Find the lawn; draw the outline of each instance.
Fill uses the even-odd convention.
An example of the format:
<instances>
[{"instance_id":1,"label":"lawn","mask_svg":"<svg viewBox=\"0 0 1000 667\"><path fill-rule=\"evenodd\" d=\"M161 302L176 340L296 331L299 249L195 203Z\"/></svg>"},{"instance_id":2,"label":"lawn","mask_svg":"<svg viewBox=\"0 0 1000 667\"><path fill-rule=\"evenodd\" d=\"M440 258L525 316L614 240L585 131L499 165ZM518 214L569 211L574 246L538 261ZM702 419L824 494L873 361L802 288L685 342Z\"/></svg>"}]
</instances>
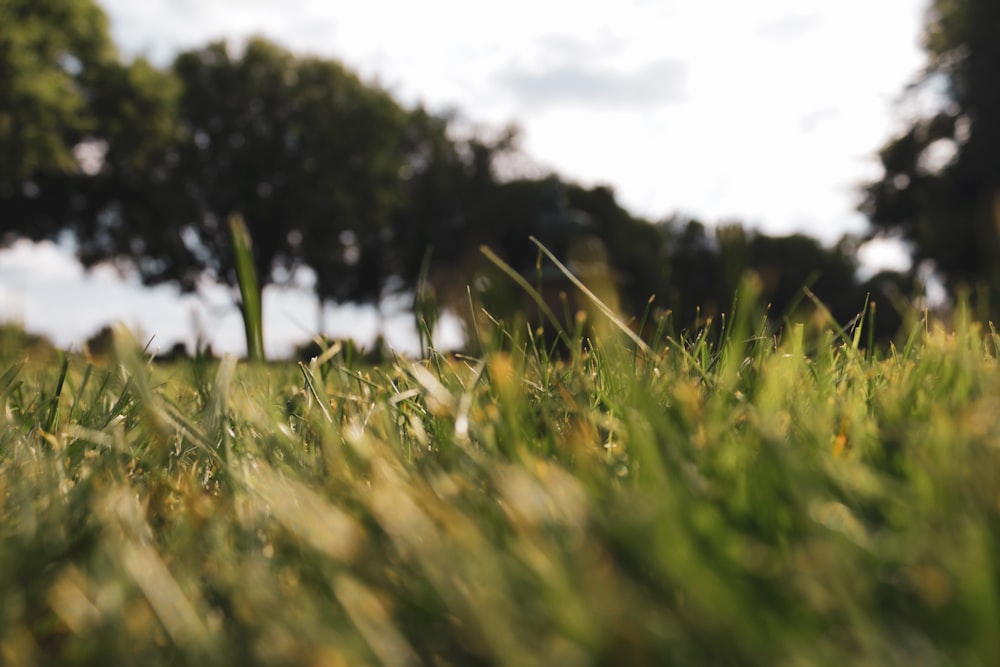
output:
<instances>
[{"instance_id":1,"label":"lawn","mask_svg":"<svg viewBox=\"0 0 1000 667\"><path fill-rule=\"evenodd\" d=\"M4 337L0 358L0 659L2 665L837 665L1000 665L1000 336L959 316L949 330L916 317L895 345L869 349L863 326L844 331L821 316L775 335L750 307L707 332L669 337L666 323L641 345L614 328L584 344L548 348L532 327L496 325L464 356L433 354L426 360L394 359L376 367L355 363L335 347L307 364L252 364L231 358L155 364L123 329L109 359L57 354Z\"/></svg>"}]
</instances>

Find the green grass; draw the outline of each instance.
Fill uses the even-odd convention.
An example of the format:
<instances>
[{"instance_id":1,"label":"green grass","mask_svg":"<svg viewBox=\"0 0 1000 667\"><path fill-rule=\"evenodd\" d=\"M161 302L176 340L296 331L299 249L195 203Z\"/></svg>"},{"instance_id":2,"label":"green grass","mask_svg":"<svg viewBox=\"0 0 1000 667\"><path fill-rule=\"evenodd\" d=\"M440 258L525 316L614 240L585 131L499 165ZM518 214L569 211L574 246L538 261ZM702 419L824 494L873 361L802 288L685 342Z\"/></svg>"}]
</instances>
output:
<instances>
[{"instance_id":1,"label":"green grass","mask_svg":"<svg viewBox=\"0 0 1000 667\"><path fill-rule=\"evenodd\" d=\"M231 245L240 294L239 307L244 326L247 349L247 358L252 362L263 362L265 358L263 335L262 293L255 267L251 238L242 216L234 215L228 221Z\"/></svg>"},{"instance_id":2,"label":"green grass","mask_svg":"<svg viewBox=\"0 0 1000 667\"><path fill-rule=\"evenodd\" d=\"M91 364L77 356L42 358L15 345L0 348L0 665L136 665L1000 665L1000 338L960 318L953 333L919 322L897 346L877 354L864 351L855 332L810 322L775 340L746 308L727 322L723 335L676 340L662 334L643 351L621 334L554 359L533 330L517 326L484 333L476 355L353 367L334 348L307 366L199 361L155 367L123 331L113 360Z\"/></svg>"}]
</instances>

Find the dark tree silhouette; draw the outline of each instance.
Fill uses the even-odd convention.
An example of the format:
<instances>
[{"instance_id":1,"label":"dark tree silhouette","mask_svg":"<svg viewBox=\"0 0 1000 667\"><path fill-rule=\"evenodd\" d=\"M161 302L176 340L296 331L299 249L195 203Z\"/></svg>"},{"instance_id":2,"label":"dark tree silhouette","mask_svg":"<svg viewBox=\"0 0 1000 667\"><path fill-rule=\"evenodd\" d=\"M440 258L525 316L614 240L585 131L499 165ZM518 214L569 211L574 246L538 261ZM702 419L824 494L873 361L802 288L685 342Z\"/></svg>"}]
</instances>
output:
<instances>
[{"instance_id":1,"label":"dark tree silhouette","mask_svg":"<svg viewBox=\"0 0 1000 667\"><path fill-rule=\"evenodd\" d=\"M680 216L654 225L624 210L609 187L583 187L553 175L532 178L503 171L502 164L519 156L516 127L491 133L460 131L456 115L404 108L383 89L365 82L338 61L294 54L261 38L251 39L239 49L220 41L180 54L165 72L142 61L122 62L109 39L105 14L90 0L10 0L0 3L0 245L20 236L42 239L70 230L85 265L111 261L130 268L147 284L172 283L189 292L207 279L235 285L236 274L227 221L241 215L250 233L260 288L310 268L319 301L378 303L390 291L421 291L414 308L430 327L437 304L467 315L467 290L501 318L532 317L526 295L478 251L484 244L541 290L568 327L588 304L558 270L540 258L533 236L627 318L639 316L650 304L672 312L678 328L727 311L743 274L756 272L776 322L800 299L808 283L842 323L855 315L865 302L849 243L828 250L806 236L771 238L731 224L714 230ZM881 153L887 176L867 188L865 207L877 229L904 234L916 244L918 258L932 259L953 280L988 280L999 286L994 206L1000 209L1000 169L995 161L999 119L996 86L986 85L996 63L996 3L938 0L928 24L928 48L933 57L925 79L942 79L951 104L929 119L922 119ZM896 289L903 283L881 275L867 287ZM951 145L951 161L936 165L931 158Z\"/></svg>"},{"instance_id":2,"label":"dark tree silhouette","mask_svg":"<svg viewBox=\"0 0 1000 667\"><path fill-rule=\"evenodd\" d=\"M175 87L169 76L140 59L127 64L121 61L110 39L106 14L92 0L8 0L0 4L0 245L21 237L48 239L69 228L83 238L100 228L99 216L107 212L113 199L127 207L139 183L129 177L138 168L145 169L174 137Z\"/></svg>"},{"instance_id":3,"label":"dark tree silhouette","mask_svg":"<svg viewBox=\"0 0 1000 667\"><path fill-rule=\"evenodd\" d=\"M234 281L225 222L231 214L242 214L253 240L257 273L263 284L293 273L299 266L310 266L317 275L315 290L320 300L375 301L386 277L371 250L388 228L392 211L398 205L402 162L400 147L405 118L404 110L384 91L366 84L336 61L297 56L262 39L252 39L237 56L222 42L180 55L172 67L182 86L179 120L185 135L175 164L170 168L173 189L183 193L190 215L171 226L198 261L198 269L225 283ZM149 274L150 280L176 279L168 274ZM148 230L139 227L137 237L148 238ZM169 257L175 248L164 245L163 254Z\"/></svg>"},{"instance_id":4,"label":"dark tree silhouette","mask_svg":"<svg viewBox=\"0 0 1000 667\"><path fill-rule=\"evenodd\" d=\"M864 186L861 210L869 217L875 234L895 234L910 242L916 265L928 260L941 273L950 289L984 284L996 295L1000 294L1000 105L1000 4L994 0L934 0L927 13L923 39L929 62L908 94L912 96L933 94L942 99L932 114L916 117L905 130L882 148L880 158L884 173L881 179Z\"/></svg>"}]
</instances>

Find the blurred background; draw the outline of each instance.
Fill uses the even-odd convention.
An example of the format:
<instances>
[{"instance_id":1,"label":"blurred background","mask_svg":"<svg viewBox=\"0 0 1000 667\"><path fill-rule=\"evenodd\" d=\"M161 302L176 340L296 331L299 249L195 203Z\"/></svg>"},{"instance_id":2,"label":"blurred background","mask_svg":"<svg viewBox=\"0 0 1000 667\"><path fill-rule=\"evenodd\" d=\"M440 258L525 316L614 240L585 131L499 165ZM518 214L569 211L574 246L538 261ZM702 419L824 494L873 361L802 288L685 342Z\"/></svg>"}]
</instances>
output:
<instances>
[{"instance_id":1,"label":"blurred background","mask_svg":"<svg viewBox=\"0 0 1000 667\"><path fill-rule=\"evenodd\" d=\"M491 12L455 0L342 2L198 0L4 0L0 12L0 317L65 346L79 346L116 320L154 337L154 348L245 352L227 220L240 214L252 235L264 300L266 348L279 357L318 333L412 352L421 348L415 322L424 321L439 347L459 348L477 322L468 297L512 318L525 309L524 297L478 251L485 245L559 303L566 286L527 239L533 234L586 281L601 283L624 317L639 318L648 306L671 314L677 327L696 326L728 309L742 274L756 275L775 321L792 314L808 285L844 324L864 308L867 295L879 302L880 335L890 336L907 304L946 307L958 293L978 294L981 312L992 313L987 295L1000 289L997 234L1000 227L1000 105L995 83L1000 39L1000 5L993 0L846 0L840 3L720 0L706 3L512 0ZM579 305L563 298L568 317Z\"/></svg>"}]
</instances>

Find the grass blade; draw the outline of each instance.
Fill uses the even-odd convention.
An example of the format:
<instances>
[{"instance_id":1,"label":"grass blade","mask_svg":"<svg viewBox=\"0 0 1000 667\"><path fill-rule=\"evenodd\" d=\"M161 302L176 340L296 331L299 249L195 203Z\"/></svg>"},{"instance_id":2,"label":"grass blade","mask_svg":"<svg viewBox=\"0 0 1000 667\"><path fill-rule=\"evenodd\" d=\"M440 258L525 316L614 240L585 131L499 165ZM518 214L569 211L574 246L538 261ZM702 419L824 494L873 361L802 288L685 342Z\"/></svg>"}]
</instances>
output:
<instances>
[{"instance_id":1,"label":"grass blade","mask_svg":"<svg viewBox=\"0 0 1000 667\"><path fill-rule=\"evenodd\" d=\"M646 353L650 352L648 345L603 302L587 287L540 242L533 236L529 239L551 260L567 279L575 285L611 322L636 344L639 349Z\"/></svg>"},{"instance_id":2,"label":"grass blade","mask_svg":"<svg viewBox=\"0 0 1000 667\"><path fill-rule=\"evenodd\" d=\"M569 349L573 348L574 344L567 332L539 292L519 273L500 258L488 246L481 246L480 250L484 255L507 275L531 297L542 313L554 326L559 337Z\"/></svg>"},{"instance_id":3,"label":"grass blade","mask_svg":"<svg viewBox=\"0 0 1000 667\"><path fill-rule=\"evenodd\" d=\"M241 312L243 319L246 337L248 359L253 362L265 362L262 313L261 291L254 263L251 237L241 216L234 215L228 220L241 299Z\"/></svg>"}]
</instances>

